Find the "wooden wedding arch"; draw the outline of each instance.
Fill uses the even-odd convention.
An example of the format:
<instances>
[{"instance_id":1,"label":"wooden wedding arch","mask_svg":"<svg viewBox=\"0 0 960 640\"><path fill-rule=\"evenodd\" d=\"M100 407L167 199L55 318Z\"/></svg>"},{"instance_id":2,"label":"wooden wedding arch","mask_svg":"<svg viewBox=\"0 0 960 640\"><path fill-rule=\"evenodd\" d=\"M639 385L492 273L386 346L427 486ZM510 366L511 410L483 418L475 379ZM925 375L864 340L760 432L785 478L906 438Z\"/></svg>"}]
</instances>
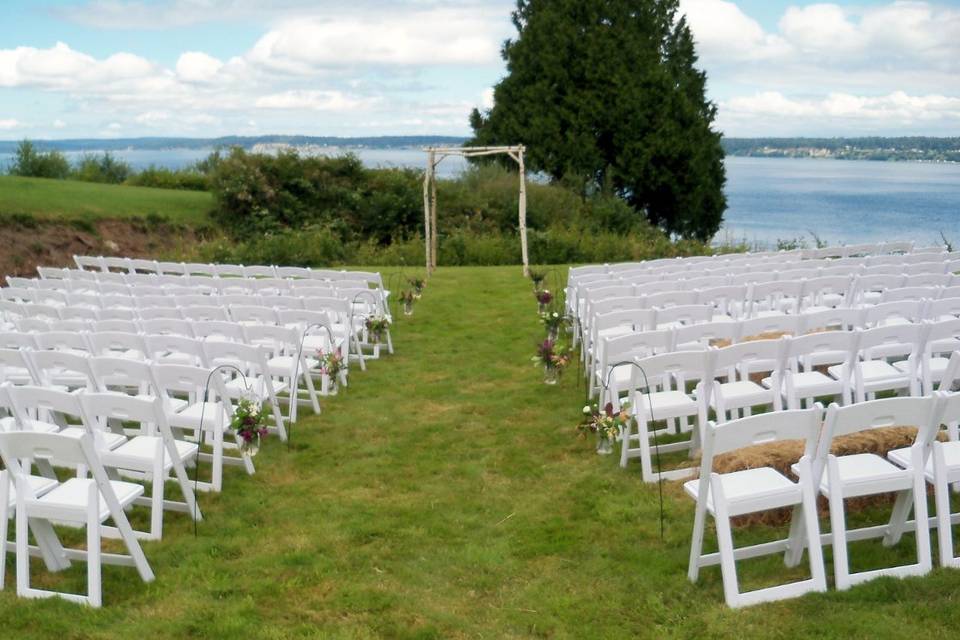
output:
<instances>
[{"instance_id":1,"label":"wooden wedding arch","mask_svg":"<svg viewBox=\"0 0 960 640\"><path fill-rule=\"evenodd\" d=\"M437 248L438 244L437 223L437 205L436 168L446 157L457 156L467 158L500 154L507 154L518 164L520 181L518 210L523 270L524 275L529 275L526 221L526 199L524 155L525 147L521 145L512 146L464 147L428 147L423 150L427 153L427 167L425 172L423 186L426 265L427 275L431 274L437 267Z\"/></svg>"}]
</instances>

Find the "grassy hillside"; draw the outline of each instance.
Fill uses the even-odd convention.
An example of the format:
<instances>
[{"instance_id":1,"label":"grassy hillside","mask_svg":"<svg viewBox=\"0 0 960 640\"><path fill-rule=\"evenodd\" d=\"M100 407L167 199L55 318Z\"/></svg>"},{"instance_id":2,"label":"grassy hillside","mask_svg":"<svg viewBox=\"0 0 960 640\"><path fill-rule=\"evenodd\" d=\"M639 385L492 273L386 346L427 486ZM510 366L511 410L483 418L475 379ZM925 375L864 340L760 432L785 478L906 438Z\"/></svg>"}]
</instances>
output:
<instances>
[{"instance_id":1,"label":"grassy hillside","mask_svg":"<svg viewBox=\"0 0 960 640\"><path fill-rule=\"evenodd\" d=\"M70 180L56 180L7 176L0 176L0 214L18 214L25 213L44 218L85 218L90 219L143 217L149 214L160 214L175 222L198 223L206 220L207 213L212 205L212 197L210 193L90 183Z\"/></svg>"},{"instance_id":2,"label":"grassy hillside","mask_svg":"<svg viewBox=\"0 0 960 640\"><path fill-rule=\"evenodd\" d=\"M145 586L130 567L104 568L104 609L93 610L58 600L23 600L15 597L12 555L7 560L7 587L0 594L1 637L22 640L53 638L356 638L600 638L955 638L960 612L955 605L960 571L938 569L924 578L876 580L852 589L735 611L725 607L719 569L706 569L697 586L685 579L694 508L677 482L664 483L664 539L659 536L658 487L641 482L638 463L625 470L574 436L584 393L573 375L556 387L546 387L529 359L540 332L529 282L521 278L519 267L440 268L411 319L399 316L393 332L397 353L351 373L350 386L341 396L323 402L323 413L295 425L289 450L272 438L256 459L257 474L248 478L236 466L227 469L224 494L199 496L205 517L195 538L187 516L167 513L163 541L143 544L158 580ZM857 570L911 558L910 536L893 550L874 540L853 544L853 563ZM747 589L785 578L779 556L745 562L741 577ZM77 591L84 589L84 564L52 577L34 560L37 583ZM738 545L785 534L785 528L737 528ZM136 509L136 525L143 525L144 508ZM74 531L69 542L81 542L82 534Z\"/></svg>"}]
</instances>

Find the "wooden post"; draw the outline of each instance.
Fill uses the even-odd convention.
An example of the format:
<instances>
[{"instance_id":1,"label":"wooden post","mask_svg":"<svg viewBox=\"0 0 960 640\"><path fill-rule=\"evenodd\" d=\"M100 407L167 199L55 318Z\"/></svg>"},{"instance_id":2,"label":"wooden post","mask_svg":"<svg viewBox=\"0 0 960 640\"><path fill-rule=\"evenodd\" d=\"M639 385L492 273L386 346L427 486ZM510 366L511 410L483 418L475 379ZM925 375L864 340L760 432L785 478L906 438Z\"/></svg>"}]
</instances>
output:
<instances>
[{"instance_id":1,"label":"wooden post","mask_svg":"<svg viewBox=\"0 0 960 640\"><path fill-rule=\"evenodd\" d=\"M432 181L432 177L434 166L434 154L431 150L428 154L428 161L424 177L423 190L424 214L424 234L425 250L426 272L428 276L432 273L431 268L431 253L430 249L431 245L430 205L429 194L429 186Z\"/></svg>"},{"instance_id":2,"label":"wooden post","mask_svg":"<svg viewBox=\"0 0 960 640\"><path fill-rule=\"evenodd\" d=\"M438 234L437 211L437 196L436 177L434 174L431 183L431 230L432 234L430 250L431 258L431 270L435 270L437 266Z\"/></svg>"},{"instance_id":3,"label":"wooden post","mask_svg":"<svg viewBox=\"0 0 960 640\"><path fill-rule=\"evenodd\" d=\"M524 276L529 276L529 266L526 223L526 199L525 178L524 147L518 147L518 156L520 187L519 196L519 228L521 239L521 245L523 269Z\"/></svg>"}]
</instances>

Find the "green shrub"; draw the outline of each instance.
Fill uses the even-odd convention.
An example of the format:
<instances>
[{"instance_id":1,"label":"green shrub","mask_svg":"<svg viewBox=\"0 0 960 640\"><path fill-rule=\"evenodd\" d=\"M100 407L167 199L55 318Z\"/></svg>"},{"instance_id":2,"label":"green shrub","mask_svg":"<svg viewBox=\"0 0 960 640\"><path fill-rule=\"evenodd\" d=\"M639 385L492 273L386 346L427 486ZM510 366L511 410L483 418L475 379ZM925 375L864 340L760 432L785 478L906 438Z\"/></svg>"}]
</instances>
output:
<instances>
[{"instance_id":1,"label":"green shrub","mask_svg":"<svg viewBox=\"0 0 960 640\"><path fill-rule=\"evenodd\" d=\"M125 181L126 185L183 190L196 190L201 191L209 190L211 186L211 177L194 168L173 170L161 167L150 166L129 176Z\"/></svg>"},{"instance_id":2,"label":"green shrub","mask_svg":"<svg viewBox=\"0 0 960 640\"><path fill-rule=\"evenodd\" d=\"M9 174L17 176L62 179L67 178L70 172L69 163L63 154L53 150L45 152L38 151L34 144L28 140L24 140L18 144L13 161L9 169Z\"/></svg>"},{"instance_id":3,"label":"green shrub","mask_svg":"<svg viewBox=\"0 0 960 640\"><path fill-rule=\"evenodd\" d=\"M117 184L122 183L130 177L133 172L132 167L126 162L116 158L108 151L100 155L94 154L85 154L80 160L69 176L73 179L89 182Z\"/></svg>"}]
</instances>

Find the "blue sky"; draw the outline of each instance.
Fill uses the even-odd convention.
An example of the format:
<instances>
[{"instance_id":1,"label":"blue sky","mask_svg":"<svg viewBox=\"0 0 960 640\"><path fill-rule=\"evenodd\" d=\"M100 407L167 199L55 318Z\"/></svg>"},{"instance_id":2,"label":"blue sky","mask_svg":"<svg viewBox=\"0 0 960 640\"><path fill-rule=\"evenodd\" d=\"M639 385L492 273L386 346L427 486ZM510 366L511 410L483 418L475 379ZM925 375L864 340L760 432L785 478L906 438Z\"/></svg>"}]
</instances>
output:
<instances>
[{"instance_id":1,"label":"blue sky","mask_svg":"<svg viewBox=\"0 0 960 640\"><path fill-rule=\"evenodd\" d=\"M0 139L294 133L315 135L466 134L469 109L490 106L491 88L505 71L497 50L504 38L514 35L508 17L514 1L510 0L4 0L0 42ZM709 81L708 94L719 105L718 129L731 136L786 135L960 135L960 1L892 0L820 3L777 0L681 0L681 10L688 16Z\"/></svg>"}]
</instances>

